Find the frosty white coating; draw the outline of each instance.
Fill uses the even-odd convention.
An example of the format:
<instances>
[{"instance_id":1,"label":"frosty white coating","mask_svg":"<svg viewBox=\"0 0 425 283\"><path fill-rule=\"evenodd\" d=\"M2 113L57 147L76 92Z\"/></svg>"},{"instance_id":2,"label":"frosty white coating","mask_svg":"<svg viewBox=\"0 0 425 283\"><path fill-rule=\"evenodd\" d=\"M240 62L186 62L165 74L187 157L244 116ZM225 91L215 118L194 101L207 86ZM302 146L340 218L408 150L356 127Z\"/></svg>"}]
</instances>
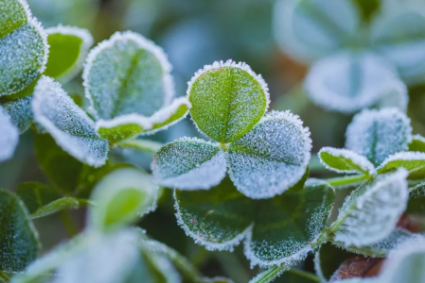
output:
<instances>
[{"instance_id":1,"label":"frosty white coating","mask_svg":"<svg viewBox=\"0 0 425 283\"><path fill-rule=\"evenodd\" d=\"M5 110L0 106L0 149L1 147L0 154L0 163L11 158L12 157L17 146L19 141L19 132L16 126L12 122L11 118Z\"/></svg>"},{"instance_id":2,"label":"frosty white coating","mask_svg":"<svg viewBox=\"0 0 425 283\"><path fill-rule=\"evenodd\" d=\"M376 173L374 165L366 158L364 156L360 155L353 151L345 149L340 149L329 147L325 147L320 150L318 154L320 162L328 169L338 173L359 173L366 172L370 175L374 175ZM340 157L344 159L350 160L352 163L358 167L358 169L354 168L356 167L351 165L352 169L345 169L341 170L340 168L334 167L324 161L321 157L321 153L327 153L335 157Z\"/></svg>"}]
</instances>

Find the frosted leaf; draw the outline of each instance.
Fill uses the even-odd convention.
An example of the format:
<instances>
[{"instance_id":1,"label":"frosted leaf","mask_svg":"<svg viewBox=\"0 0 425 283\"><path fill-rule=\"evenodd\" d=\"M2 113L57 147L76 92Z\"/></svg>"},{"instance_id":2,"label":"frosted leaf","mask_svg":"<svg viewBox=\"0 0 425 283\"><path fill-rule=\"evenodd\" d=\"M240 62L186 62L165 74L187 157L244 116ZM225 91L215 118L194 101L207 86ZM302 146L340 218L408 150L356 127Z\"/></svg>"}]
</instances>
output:
<instances>
[{"instance_id":1,"label":"frosted leaf","mask_svg":"<svg viewBox=\"0 0 425 283\"><path fill-rule=\"evenodd\" d=\"M333 274L337 271L340 266L342 262L354 255L353 254L343 249L337 247L328 242L320 246L316 252L314 256L314 266L316 273L322 281L320 282L329 282Z\"/></svg>"},{"instance_id":2,"label":"frosted leaf","mask_svg":"<svg viewBox=\"0 0 425 283\"><path fill-rule=\"evenodd\" d=\"M1 0L0 5L0 25L2 29L0 33L0 96L9 95L19 92L31 84L44 70L47 61L48 51L48 47L46 35L39 24L31 15L27 6L26 2L19 0Z\"/></svg>"},{"instance_id":3,"label":"frosted leaf","mask_svg":"<svg viewBox=\"0 0 425 283\"><path fill-rule=\"evenodd\" d=\"M408 149L408 145L411 139L411 132L410 119L403 113L395 109L390 108L381 110L365 110L355 116L347 129L346 136L346 148L366 157L376 166L380 165L387 157L398 152L403 151Z\"/></svg>"},{"instance_id":4,"label":"frosted leaf","mask_svg":"<svg viewBox=\"0 0 425 283\"><path fill-rule=\"evenodd\" d=\"M406 169L410 173L414 173L420 170L425 168L425 153L415 152L399 152L386 158L381 165L377 168L377 172L380 173L398 168L402 167Z\"/></svg>"},{"instance_id":5,"label":"frosted leaf","mask_svg":"<svg viewBox=\"0 0 425 283\"><path fill-rule=\"evenodd\" d=\"M0 149L1 147L0 154L0 162L10 159L13 155L19 141L19 132L17 127L12 122L11 118L5 110L0 106Z\"/></svg>"},{"instance_id":6,"label":"frosted leaf","mask_svg":"<svg viewBox=\"0 0 425 283\"><path fill-rule=\"evenodd\" d=\"M414 5L410 5L404 1L399 1L393 10L379 13L375 18L372 24L371 33L371 40L374 48L387 58L392 63L397 67L400 75L408 84L416 84L422 82L425 75L425 52L423 52L425 45L425 6L423 2L416 0Z\"/></svg>"},{"instance_id":7,"label":"frosted leaf","mask_svg":"<svg viewBox=\"0 0 425 283\"><path fill-rule=\"evenodd\" d=\"M91 104L94 117L106 120L128 114L136 114L148 117L152 115L161 108L169 104L174 94L172 79L170 75L171 67L162 49L140 35L132 32L116 33L109 39L102 42L90 52L84 70L83 76L86 95Z\"/></svg>"},{"instance_id":8,"label":"frosted leaf","mask_svg":"<svg viewBox=\"0 0 425 283\"><path fill-rule=\"evenodd\" d=\"M44 75L51 77L62 83L68 82L73 78L81 71L82 67L90 48L93 44L93 38L88 30L75 27L58 25L57 27L47 29L46 32L48 35L48 41L50 48L49 57Z\"/></svg>"},{"instance_id":9,"label":"frosted leaf","mask_svg":"<svg viewBox=\"0 0 425 283\"><path fill-rule=\"evenodd\" d=\"M96 185L90 199L96 204L89 210L89 226L102 231L118 229L132 222L136 221L139 217L155 208L158 188L150 175L140 170L131 168L121 168L113 171L100 180Z\"/></svg>"},{"instance_id":10,"label":"frosted leaf","mask_svg":"<svg viewBox=\"0 0 425 283\"><path fill-rule=\"evenodd\" d=\"M384 108L396 108L405 113L406 114L409 101L409 97L407 87L402 81L398 79L391 80L393 81L388 81L386 85L381 93L380 97L374 103L371 108L383 109Z\"/></svg>"},{"instance_id":11,"label":"frosted leaf","mask_svg":"<svg viewBox=\"0 0 425 283\"><path fill-rule=\"evenodd\" d=\"M270 266L278 264L287 264L304 259L308 252L312 249L309 243L315 240L324 228L333 205L334 196L332 188L325 182L309 180L304 189L298 192L288 191L284 195L269 199L259 201L248 198L239 193L227 177L220 185L207 191L175 191L175 195L178 223L195 242L204 246L210 250L230 250L245 238L245 255L251 261L251 265Z\"/></svg>"},{"instance_id":12,"label":"frosted leaf","mask_svg":"<svg viewBox=\"0 0 425 283\"><path fill-rule=\"evenodd\" d=\"M276 3L274 11L274 34L278 42L284 51L296 59L308 62L320 58L345 46L357 33L360 28L361 22L361 15L353 1L347 0L333 0L329 1L313 0L291 1L281 0Z\"/></svg>"},{"instance_id":13,"label":"frosted leaf","mask_svg":"<svg viewBox=\"0 0 425 283\"><path fill-rule=\"evenodd\" d=\"M226 178L217 186L207 191L180 191L176 190L174 194L175 202L176 215L178 223L184 230L187 236L190 236L197 243L204 246L207 250L228 250L232 251L234 247L240 243L251 230L251 225L255 216L255 203L250 199L244 196L236 190L230 179Z\"/></svg>"},{"instance_id":14,"label":"frosted leaf","mask_svg":"<svg viewBox=\"0 0 425 283\"><path fill-rule=\"evenodd\" d=\"M269 266L282 264L286 265L293 261L303 260L306 256L308 252L312 250L310 243L316 240L325 227L334 203L334 196L333 189L327 183L316 180L308 180L303 190L299 192L287 192L281 196L259 202L255 216L255 222L252 230L245 243L245 254L251 261L251 265Z\"/></svg>"},{"instance_id":15,"label":"frosted leaf","mask_svg":"<svg viewBox=\"0 0 425 283\"><path fill-rule=\"evenodd\" d=\"M333 243L339 247L354 253L372 257L380 257L384 258L394 249L407 240L416 237L421 237L417 234L411 233L405 230L397 228L388 236L382 240L373 244L369 246L358 247L354 246L348 246L348 247L343 244L336 242Z\"/></svg>"},{"instance_id":16,"label":"frosted leaf","mask_svg":"<svg viewBox=\"0 0 425 283\"><path fill-rule=\"evenodd\" d=\"M406 241L390 253L382 268L383 270L380 276L379 275L380 282L391 283L407 282L412 283L421 283L425 281L425 270L423 267L425 263L425 239L422 237L416 237L407 241Z\"/></svg>"},{"instance_id":17,"label":"frosted leaf","mask_svg":"<svg viewBox=\"0 0 425 283\"><path fill-rule=\"evenodd\" d=\"M409 144L409 151L424 152L425 152L425 138L422 136L418 134L414 135L413 134L411 142Z\"/></svg>"},{"instance_id":18,"label":"frosted leaf","mask_svg":"<svg viewBox=\"0 0 425 283\"><path fill-rule=\"evenodd\" d=\"M409 189L409 198L408 205L406 211L409 214L421 216L425 214L425 182L422 182Z\"/></svg>"},{"instance_id":19,"label":"frosted leaf","mask_svg":"<svg viewBox=\"0 0 425 283\"><path fill-rule=\"evenodd\" d=\"M108 149L108 145L107 141L99 137L94 128L94 123L83 110L81 110L63 90L59 83L54 82L52 78L42 77L39 81L35 89L32 105L34 116L34 120L42 126L55 140L58 145L64 150L77 159L83 162L96 167L103 165L107 159Z\"/></svg>"},{"instance_id":20,"label":"frosted leaf","mask_svg":"<svg viewBox=\"0 0 425 283\"><path fill-rule=\"evenodd\" d=\"M279 282L275 280L277 279L275 278L281 278L282 274L286 274L284 273L289 270L292 266L293 265L295 265L299 262L295 261L290 264L292 265L284 266L278 266L269 268L259 273L247 283L264 283ZM280 269L277 273L276 270L277 268L281 268ZM286 281L283 282L287 283Z\"/></svg>"},{"instance_id":21,"label":"frosted leaf","mask_svg":"<svg viewBox=\"0 0 425 283\"><path fill-rule=\"evenodd\" d=\"M346 113L353 113L363 108L368 107L390 95L394 92L400 92L400 83L391 65L386 62L372 53L364 52L357 53L348 51L342 51L319 61L312 66L305 80L305 88L313 102L324 108L335 111Z\"/></svg>"},{"instance_id":22,"label":"frosted leaf","mask_svg":"<svg viewBox=\"0 0 425 283\"><path fill-rule=\"evenodd\" d=\"M145 241L138 245L142 249L143 255L143 260L147 264L141 268L139 266L135 268L131 277L130 280L125 281L125 283L132 282L139 282L142 278L142 282L146 282L146 281L154 283L158 282L175 283L181 283L182 281L180 276L176 269L166 255L159 253L159 252L146 249L144 245Z\"/></svg>"},{"instance_id":23,"label":"frosted leaf","mask_svg":"<svg viewBox=\"0 0 425 283\"><path fill-rule=\"evenodd\" d=\"M408 172L401 168L396 171L391 173L380 175L355 190L346 200L340 210L338 218L331 226L331 230L335 235L334 240L341 243L344 246L355 246L359 247L371 245L388 237L395 227L399 218L406 208L408 198L407 183L406 179Z\"/></svg>"},{"instance_id":24,"label":"frosted leaf","mask_svg":"<svg viewBox=\"0 0 425 283\"><path fill-rule=\"evenodd\" d=\"M226 162L224 153L217 145L194 138L183 138L166 145L159 150L154 158L152 165L153 176L161 186L186 190L208 189L218 184L225 177L226 171Z\"/></svg>"},{"instance_id":25,"label":"frosted leaf","mask_svg":"<svg viewBox=\"0 0 425 283\"><path fill-rule=\"evenodd\" d=\"M328 147L324 147L319 151L318 155L322 164L328 169L334 171L338 173L358 173L370 175L374 175L376 173L374 165L366 158L350 150L344 149L340 149Z\"/></svg>"},{"instance_id":26,"label":"frosted leaf","mask_svg":"<svg viewBox=\"0 0 425 283\"><path fill-rule=\"evenodd\" d=\"M289 112L279 112L275 111L268 114L257 124L255 128L238 140L230 145L226 155L228 162L230 177L239 191L249 197L257 199L265 198L269 198L282 193L297 183L304 175L310 159L311 142L309 129L303 127L302 122L299 117Z\"/></svg>"},{"instance_id":27,"label":"frosted leaf","mask_svg":"<svg viewBox=\"0 0 425 283\"><path fill-rule=\"evenodd\" d=\"M140 265L141 261L140 251L137 247L140 240L137 231L133 230L122 230L116 233L101 235L90 238L91 242L86 249L80 249L78 253L74 253L71 257L61 262L52 283L123 283L131 276L134 269L146 266ZM100 271L98 267L102 267Z\"/></svg>"},{"instance_id":28,"label":"frosted leaf","mask_svg":"<svg viewBox=\"0 0 425 283\"><path fill-rule=\"evenodd\" d=\"M7 272L16 272L24 270L29 263L36 259L40 246L38 239L38 234L34 226L29 217L29 213L20 199L15 195L10 192L4 190L0 190L0 251L1 257L0 266L0 270Z\"/></svg>"},{"instance_id":29,"label":"frosted leaf","mask_svg":"<svg viewBox=\"0 0 425 283\"><path fill-rule=\"evenodd\" d=\"M21 133L25 132L29 127L33 119L33 116L31 104L32 100L32 96L28 96L26 97L20 98L16 100L1 103L1 105L6 111L9 115L13 124L18 127Z\"/></svg>"},{"instance_id":30,"label":"frosted leaf","mask_svg":"<svg viewBox=\"0 0 425 283\"><path fill-rule=\"evenodd\" d=\"M212 139L224 143L236 141L250 130L260 121L267 109L269 102L268 86L260 76L254 73L248 65L242 62L237 63L230 60L226 62L221 61L207 66L197 72L189 83L187 92L189 100L193 106L190 112L193 120L200 131Z\"/></svg>"}]
</instances>

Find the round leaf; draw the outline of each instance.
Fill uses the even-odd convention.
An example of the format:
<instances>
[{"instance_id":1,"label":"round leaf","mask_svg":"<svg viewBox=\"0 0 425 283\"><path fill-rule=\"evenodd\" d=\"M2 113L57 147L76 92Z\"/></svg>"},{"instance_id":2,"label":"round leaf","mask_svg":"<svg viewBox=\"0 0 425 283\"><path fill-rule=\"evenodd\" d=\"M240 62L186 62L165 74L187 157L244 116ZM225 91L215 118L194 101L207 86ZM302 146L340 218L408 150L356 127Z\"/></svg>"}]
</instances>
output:
<instances>
[{"instance_id":1,"label":"round leaf","mask_svg":"<svg viewBox=\"0 0 425 283\"><path fill-rule=\"evenodd\" d=\"M16 272L24 270L27 265L36 259L39 249L38 234L29 217L28 211L18 197L11 193L0 189L0 252L1 256L0 265L0 270L8 272Z\"/></svg>"},{"instance_id":2,"label":"round leaf","mask_svg":"<svg viewBox=\"0 0 425 283\"><path fill-rule=\"evenodd\" d=\"M95 131L93 122L84 111L80 109L64 91L59 83L54 82L50 77L42 77L36 86L32 105L34 116L34 120L46 130L55 140L58 145L64 150L77 159L83 162L96 167L103 165L106 161L108 152L108 145L107 141L99 137Z\"/></svg>"},{"instance_id":3,"label":"round leaf","mask_svg":"<svg viewBox=\"0 0 425 283\"><path fill-rule=\"evenodd\" d=\"M323 147L318 154L318 155L322 164L328 169L340 173L359 173L364 174L371 175L375 174L375 169L373 164L368 160L364 157L352 151L344 149L339 149L328 147Z\"/></svg>"},{"instance_id":4,"label":"round leaf","mask_svg":"<svg viewBox=\"0 0 425 283\"><path fill-rule=\"evenodd\" d=\"M90 226L102 231L107 230L114 230L134 221L143 214L149 212L155 207L158 188L152 179L150 175L139 170L131 168L121 168L113 171L98 182L93 191L91 199L95 204L90 210L89 217Z\"/></svg>"},{"instance_id":5,"label":"round leaf","mask_svg":"<svg viewBox=\"0 0 425 283\"><path fill-rule=\"evenodd\" d=\"M410 119L403 113L395 109L385 109L381 110L365 110L355 116L347 129L346 136L346 148L356 152L368 158L375 166L379 166L387 157L398 152L407 150L411 139L411 132Z\"/></svg>"},{"instance_id":6,"label":"round leaf","mask_svg":"<svg viewBox=\"0 0 425 283\"><path fill-rule=\"evenodd\" d=\"M20 0L2 0L0 3L0 25L2 28L0 32L0 96L9 95L16 93L24 89L37 79L44 70L47 61L48 47L46 35L39 24L31 15L26 3Z\"/></svg>"},{"instance_id":7,"label":"round leaf","mask_svg":"<svg viewBox=\"0 0 425 283\"><path fill-rule=\"evenodd\" d=\"M393 101L394 92L407 96L405 87L397 77L391 66L380 58L373 54L364 52L358 53L343 51L329 57L324 58L313 65L308 74L305 83L305 87L313 102L324 108L335 111L347 113L352 113L366 107L369 107L376 103L386 104L380 100L385 100L387 96ZM405 104L399 106L405 110Z\"/></svg>"},{"instance_id":8,"label":"round leaf","mask_svg":"<svg viewBox=\"0 0 425 283\"><path fill-rule=\"evenodd\" d=\"M167 187L187 190L208 189L218 184L225 177L226 171L226 162L224 153L217 145L197 139L184 138L168 144L161 148L155 156L152 165L153 176L160 185Z\"/></svg>"},{"instance_id":9,"label":"round leaf","mask_svg":"<svg viewBox=\"0 0 425 283\"><path fill-rule=\"evenodd\" d=\"M18 129L12 122L10 117L6 111L0 106L0 133L1 131L0 140L0 162L10 159L13 155L16 148L18 144L19 138L19 133Z\"/></svg>"},{"instance_id":10,"label":"round leaf","mask_svg":"<svg viewBox=\"0 0 425 283\"><path fill-rule=\"evenodd\" d=\"M48 42L50 46L48 61L44 75L51 77L63 83L68 82L78 74L82 67L89 50L93 43L93 39L89 31L75 27L63 26L59 26L57 27L46 29L48 36Z\"/></svg>"},{"instance_id":11,"label":"round leaf","mask_svg":"<svg viewBox=\"0 0 425 283\"><path fill-rule=\"evenodd\" d=\"M360 28L361 22L360 14L353 0L331 0L327 1L315 0L288 1L281 0L276 3L274 14L274 33L277 40L284 51L299 60L306 61L310 61L320 58L349 44L350 39L357 35Z\"/></svg>"},{"instance_id":12,"label":"round leaf","mask_svg":"<svg viewBox=\"0 0 425 283\"><path fill-rule=\"evenodd\" d=\"M224 62L216 62L212 65L206 66L201 70L198 71L189 83L187 94L192 107L190 113L199 130L212 139L219 142L226 143L235 141L241 137L254 127L260 120L266 111L269 103L269 97L268 88L262 77L257 75L251 70L249 66L243 63L235 63L231 61Z\"/></svg>"},{"instance_id":13,"label":"round leaf","mask_svg":"<svg viewBox=\"0 0 425 283\"><path fill-rule=\"evenodd\" d=\"M101 43L90 52L84 70L83 78L87 97L91 103L93 113L96 118L108 120L120 116L128 114L137 114L148 117L152 115L161 108L169 104L173 95L173 88L172 79L170 75L171 67L162 49L140 35L131 32L116 33L108 40Z\"/></svg>"},{"instance_id":14,"label":"round leaf","mask_svg":"<svg viewBox=\"0 0 425 283\"><path fill-rule=\"evenodd\" d=\"M282 193L297 183L304 175L310 159L311 142L309 130L302 126L302 122L299 117L289 112L271 112L263 118L257 126L237 141L230 145L227 153L227 157L230 177L239 191L248 197L256 199L269 198Z\"/></svg>"}]
</instances>

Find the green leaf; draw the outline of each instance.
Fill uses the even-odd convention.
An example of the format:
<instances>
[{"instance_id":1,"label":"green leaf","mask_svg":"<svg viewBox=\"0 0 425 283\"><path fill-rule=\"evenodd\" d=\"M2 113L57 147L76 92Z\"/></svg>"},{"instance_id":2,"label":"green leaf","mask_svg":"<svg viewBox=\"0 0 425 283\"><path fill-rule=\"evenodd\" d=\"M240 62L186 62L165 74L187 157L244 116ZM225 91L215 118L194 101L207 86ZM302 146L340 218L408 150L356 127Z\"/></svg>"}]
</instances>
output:
<instances>
[{"instance_id":1,"label":"green leaf","mask_svg":"<svg viewBox=\"0 0 425 283\"><path fill-rule=\"evenodd\" d=\"M29 217L29 214L24 205L17 196L7 191L0 190L0 252L1 256L0 265L0 270L8 272L17 272L21 271L30 263L36 259L40 246L38 240L38 234Z\"/></svg>"},{"instance_id":2,"label":"green leaf","mask_svg":"<svg viewBox=\"0 0 425 283\"><path fill-rule=\"evenodd\" d=\"M161 148L155 156L152 165L153 175L155 179L161 186L173 188L189 190L208 189L218 184L225 177L226 171L226 162L224 153L218 145L194 138L184 138L170 143Z\"/></svg>"},{"instance_id":3,"label":"green leaf","mask_svg":"<svg viewBox=\"0 0 425 283\"><path fill-rule=\"evenodd\" d=\"M244 63L235 63L231 61L224 62L217 62L198 71L189 83L189 87L187 92L189 100L192 105L190 113L199 130L212 139L219 142L224 143L232 142L237 140L249 131L260 121L267 109L269 102L269 97L268 88L262 77L257 75Z\"/></svg>"},{"instance_id":4,"label":"green leaf","mask_svg":"<svg viewBox=\"0 0 425 283\"><path fill-rule=\"evenodd\" d=\"M328 147L323 147L318 154L318 155L322 164L328 169L340 173L357 173L369 175L375 175L375 170L374 165L368 160L364 157L350 150L343 149L339 149Z\"/></svg>"},{"instance_id":5,"label":"green leaf","mask_svg":"<svg viewBox=\"0 0 425 283\"><path fill-rule=\"evenodd\" d=\"M353 254L335 246L330 243L326 243L321 245L319 249L315 254L314 261L315 270L318 275L323 282L328 282L337 269L338 269L343 262L353 255Z\"/></svg>"},{"instance_id":6,"label":"green leaf","mask_svg":"<svg viewBox=\"0 0 425 283\"><path fill-rule=\"evenodd\" d=\"M32 105L34 116L34 120L46 130L55 140L58 145L72 156L80 161L96 167L103 165L106 161L108 152L108 142L100 137L95 131L93 122L85 112L78 107L64 91L59 83L54 82L53 79L44 76L39 81L35 89Z\"/></svg>"},{"instance_id":7,"label":"green leaf","mask_svg":"<svg viewBox=\"0 0 425 283\"><path fill-rule=\"evenodd\" d=\"M320 279L313 274L311 273L296 269L291 269L281 275L281 276L272 282L277 283L317 283L321 282Z\"/></svg>"},{"instance_id":8,"label":"green leaf","mask_svg":"<svg viewBox=\"0 0 425 283\"><path fill-rule=\"evenodd\" d=\"M331 209L333 205L333 190L325 182L307 181L305 188L298 192L287 192L283 195L271 199L258 201L246 197L238 192L229 179L225 179L220 185L207 191L175 191L176 206L178 221L188 236L192 237L196 242L211 250L230 250L245 238L245 254L250 260L252 265L268 266L278 264L284 264L303 259L312 248L309 243L315 240L324 228Z\"/></svg>"},{"instance_id":9,"label":"green leaf","mask_svg":"<svg viewBox=\"0 0 425 283\"><path fill-rule=\"evenodd\" d=\"M418 184L412 188L409 189L409 199L406 211L406 213L421 216L425 215L425 182L420 182L422 183Z\"/></svg>"},{"instance_id":10,"label":"green leaf","mask_svg":"<svg viewBox=\"0 0 425 283\"><path fill-rule=\"evenodd\" d=\"M0 32L0 96L9 95L16 93L24 89L32 83L44 70L47 61L48 47L46 36L39 23L31 16L28 8L26 2L18 0L2 0L0 3L0 25L2 28Z\"/></svg>"},{"instance_id":11,"label":"green leaf","mask_svg":"<svg viewBox=\"0 0 425 283\"><path fill-rule=\"evenodd\" d=\"M169 104L173 95L172 79L170 75L171 67L162 49L140 35L132 32L116 33L108 40L101 43L90 52L84 70L83 78L87 96L91 102L93 114L97 118L107 120L127 114L136 114L147 117L152 115L163 107Z\"/></svg>"},{"instance_id":12,"label":"green leaf","mask_svg":"<svg viewBox=\"0 0 425 283\"><path fill-rule=\"evenodd\" d=\"M410 119L403 113L395 109L390 108L381 110L364 110L355 116L347 129L346 136L346 148L356 152L368 158L375 166L379 166L387 157L398 152L407 150L411 139L411 132Z\"/></svg>"},{"instance_id":13,"label":"green leaf","mask_svg":"<svg viewBox=\"0 0 425 283\"><path fill-rule=\"evenodd\" d=\"M131 139L133 140L128 140L122 141L114 145L116 146L114 147L128 149L132 149L140 151L154 154L160 150L163 145L164 144L155 141L140 139Z\"/></svg>"},{"instance_id":14,"label":"green leaf","mask_svg":"<svg viewBox=\"0 0 425 283\"><path fill-rule=\"evenodd\" d=\"M328 54L336 51L348 45L350 41L357 35L361 24L361 17L360 12L352 0L340 0L322 1L311 0L291 1L281 0L276 3L274 13L274 33L277 40L284 51L299 60L308 62L322 57Z\"/></svg>"},{"instance_id":15,"label":"green leaf","mask_svg":"<svg viewBox=\"0 0 425 283\"><path fill-rule=\"evenodd\" d=\"M268 198L281 194L296 184L303 176L307 168L310 158L311 142L309 130L302 126L302 122L299 117L289 112L276 112L278 111L267 114L256 127L240 139L230 145L226 156L228 163L230 177L239 191L249 197L257 199Z\"/></svg>"},{"instance_id":16,"label":"green leaf","mask_svg":"<svg viewBox=\"0 0 425 283\"><path fill-rule=\"evenodd\" d=\"M31 214L32 219L43 217L50 215L62 210L73 209L79 208L80 204L80 200L72 197L63 197L57 190L53 188L39 183L33 182L19 183L16 190L16 192L23 201Z\"/></svg>"},{"instance_id":17,"label":"green leaf","mask_svg":"<svg viewBox=\"0 0 425 283\"><path fill-rule=\"evenodd\" d=\"M1 131L0 140L0 149L1 147L0 156L0 162L10 159L13 155L18 144L19 140L19 132L17 127L13 123L11 118L5 110L0 106L0 133Z\"/></svg>"},{"instance_id":18,"label":"green leaf","mask_svg":"<svg viewBox=\"0 0 425 283\"><path fill-rule=\"evenodd\" d=\"M84 164L80 162L61 149L56 143L54 139L50 136L45 134L36 134L34 138L35 153L39 166L46 176L50 183L64 191L69 193L73 193L80 181L79 177L83 169Z\"/></svg>"},{"instance_id":19,"label":"green leaf","mask_svg":"<svg viewBox=\"0 0 425 283\"><path fill-rule=\"evenodd\" d=\"M377 168L377 173L381 173L399 168L404 168L410 173L414 174L424 169L425 167L425 153L415 152L400 152L390 156L384 160L382 164ZM420 177L425 178L425 174Z\"/></svg>"},{"instance_id":20,"label":"green leaf","mask_svg":"<svg viewBox=\"0 0 425 283\"><path fill-rule=\"evenodd\" d=\"M122 168L113 171L98 182L92 193L91 199L96 205L90 208L89 217L89 224L92 229L96 229L102 231L107 231L116 230L134 221L143 214L151 211L156 206L156 198L158 187L153 181L150 175L142 171L131 168Z\"/></svg>"},{"instance_id":21,"label":"green leaf","mask_svg":"<svg viewBox=\"0 0 425 283\"><path fill-rule=\"evenodd\" d=\"M21 133L25 132L29 127L33 119L33 115L31 105L32 100L32 96L28 96L26 97L20 98L16 100L5 102L0 104L6 111L9 115L14 125L18 127Z\"/></svg>"},{"instance_id":22,"label":"green leaf","mask_svg":"<svg viewBox=\"0 0 425 283\"><path fill-rule=\"evenodd\" d=\"M93 43L93 39L88 30L82 29L76 27L62 26L46 29L48 36L48 42L50 46L48 61L44 75L51 77L63 83L65 83L69 81L79 73L90 48Z\"/></svg>"},{"instance_id":23,"label":"green leaf","mask_svg":"<svg viewBox=\"0 0 425 283\"><path fill-rule=\"evenodd\" d=\"M422 136L418 134L414 135L413 134L411 142L409 144L409 151L424 152L425 152L425 138Z\"/></svg>"},{"instance_id":24,"label":"green leaf","mask_svg":"<svg viewBox=\"0 0 425 283\"><path fill-rule=\"evenodd\" d=\"M403 80L410 84L414 84L421 83L425 74L425 56L421 51L425 46L425 15L424 13L425 9L424 4L419 1L409 1L412 3L398 3L394 5L393 9L387 9L387 11L379 13L373 22L371 29L371 36L373 47L388 60L398 68L398 71Z\"/></svg>"},{"instance_id":25,"label":"green leaf","mask_svg":"<svg viewBox=\"0 0 425 283\"><path fill-rule=\"evenodd\" d=\"M338 218L331 226L331 231L334 235L334 241L338 242L345 247L352 246L361 247L371 245L380 241L388 237L396 226L397 221L406 208L408 198L407 183L406 179L407 171L401 168L394 172L380 175L354 190L344 203L339 212Z\"/></svg>"}]
</instances>

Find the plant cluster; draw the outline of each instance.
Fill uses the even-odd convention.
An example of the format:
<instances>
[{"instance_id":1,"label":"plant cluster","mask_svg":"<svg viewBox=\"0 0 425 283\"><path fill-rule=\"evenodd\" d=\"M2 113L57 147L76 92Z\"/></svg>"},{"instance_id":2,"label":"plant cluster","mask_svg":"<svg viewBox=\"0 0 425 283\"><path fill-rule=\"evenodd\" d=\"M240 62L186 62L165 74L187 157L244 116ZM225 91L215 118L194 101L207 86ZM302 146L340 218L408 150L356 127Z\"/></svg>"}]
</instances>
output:
<instances>
[{"instance_id":1,"label":"plant cluster","mask_svg":"<svg viewBox=\"0 0 425 283\"><path fill-rule=\"evenodd\" d=\"M174 99L174 87L170 64L162 49L149 40L134 32L119 32L91 49L94 40L88 30L66 26L44 29L32 15L24 0L0 0L0 163L14 157L20 134L29 130L34 132L37 159L50 184L23 181L14 191L0 190L0 281L20 283L28 282L111 283L140 282L230 282L227 278L205 278L190 261L173 249L153 239L141 228L134 225L142 216L155 210L164 190L172 189L177 223L193 241L209 250L231 251L242 242L245 256L251 265L265 269L249 282L340 282L353 283L424 282L425 240L423 235L403 224L403 218L416 217L423 223L425 204L425 138L414 133L406 109L408 100L407 87L425 78L425 55L420 37L425 31L425 5L414 0L407 1L402 6L396 1L383 1L378 13L366 15L350 0L279 0L276 7L276 33L286 51L301 60L315 61L306 79L305 86L313 101L327 109L356 113L346 131L345 148L324 147L317 154L324 167L344 176L330 179L310 178L312 140L300 117L288 111L269 111L270 95L266 82L245 63L218 61L199 70L188 83L187 96ZM34 219L83 207L87 207L86 226L82 232L39 257L40 242ZM163 146L144 137L168 128L186 117L188 113L204 139L184 137ZM360 274L355 278L343 277L345 264L355 255L386 261L372 279ZM152 175L133 165L115 162L112 151L118 148L155 153L151 166ZM82 71L85 98L69 95L65 90L66 84ZM312 253L317 276L294 268ZM341 205L336 199L336 195L346 192L347 196Z\"/></svg>"}]
</instances>

